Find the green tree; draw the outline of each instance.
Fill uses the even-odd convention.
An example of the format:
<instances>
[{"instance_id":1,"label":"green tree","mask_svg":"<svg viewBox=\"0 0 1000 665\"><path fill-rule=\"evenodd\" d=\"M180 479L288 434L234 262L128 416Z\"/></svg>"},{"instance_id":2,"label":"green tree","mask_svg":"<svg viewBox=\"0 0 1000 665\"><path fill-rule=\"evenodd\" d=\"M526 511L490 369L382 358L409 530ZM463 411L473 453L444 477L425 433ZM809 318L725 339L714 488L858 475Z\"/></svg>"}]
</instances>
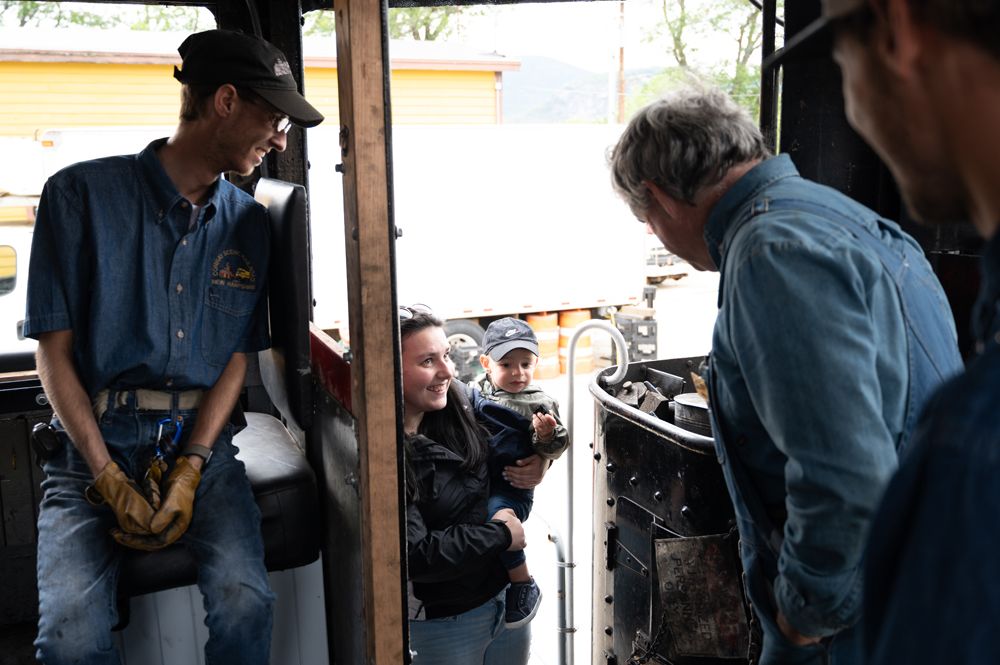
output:
<instances>
[{"instance_id":1,"label":"green tree","mask_svg":"<svg viewBox=\"0 0 1000 665\"><path fill-rule=\"evenodd\" d=\"M91 27L108 27L112 25L117 25L117 20L95 12L74 10L69 7L80 6L69 2L67 7L63 7L62 3L9 0L0 0L0 25L21 27L32 26L43 26L62 27L72 25L79 25Z\"/></svg>"},{"instance_id":2,"label":"green tree","mask_svg":"<svg viewBox=\"0 0 1000 665\"><path fill-rule=\"evenodd\" d=\"M662 0L663 20L647 32L645 40L662 44L665 53L676 62L676 66L668 68L645 84L627 103L627 113L631 113L691 75L714 82L733 97L741 106L749 111L755 120L759 117L760 71L759 59L762 42L762 19L760 11L745 0ZM689 63L689 55L698 51L698 44L718 35L728 35L732 41L732 51L715 54L714 62L701 71ZM778 1L778 16L783 13L783 0Z\"/></svg>"},{"instance_id":3,"label":"green tree","mask_svg":"<svg viewBox=\"0 0 1000 665\"><path fill-rule=\"evenodd\" d=\"M388 22L390 39L411 39L421 41L431 41L447 37L453 34L462 16L469 17L479 15L482 10L458 6L439 6L390 9ZM317 11L307 14L303 34L311 36L329 36L335 34L335 26L334 13L327 11Z\"/></svg>"},{"instance_id":4,"label":"green tree","mask_svg":"<svg viewBox=\"0 0 1000 665\"><path fill-rule=\"evenodd\" d=\"M303 26L303 35L308 36L330 36L335 34L335 11L319 10L310 12L305 17L305 22Z\"/></svg>"},{"instance_id":5,"label":"green tree","mask_svg":"<svg viewBox=\"0 0 1000 665\"><path fill-rule=\"evenodd\" d=\"M67 27L75 25L100 28L126 27L134 30L179 31L195 31L214 27L214 20L209 12L196 7L164 6L110 6L92 7L93 11L79 11L80 4L73 2L46 2L7 0L0 0L0 25L23 27Z\"/></svg>"}]
</instances>

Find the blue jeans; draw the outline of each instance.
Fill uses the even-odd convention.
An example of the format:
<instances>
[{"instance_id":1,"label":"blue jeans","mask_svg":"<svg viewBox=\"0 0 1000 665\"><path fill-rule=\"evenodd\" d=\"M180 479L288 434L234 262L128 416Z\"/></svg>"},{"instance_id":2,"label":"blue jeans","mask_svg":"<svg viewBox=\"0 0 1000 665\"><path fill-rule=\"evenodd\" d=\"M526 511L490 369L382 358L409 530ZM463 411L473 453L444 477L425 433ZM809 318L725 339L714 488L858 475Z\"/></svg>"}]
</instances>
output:
<instances>
[{"instance_id":1,"label":"blue jeans","mask_svg":"<svg viewBox=\"0 0 1000 665\"><path fill-rule=\"evenodd\" d=\"M422 621L410 620L410 649L416 653L414 665L527 665L530 645L530 624L511 631L504 626L506 588L496 596L477 608L458 615Z\"/></svg>"},{"instance_id":2,"label":"blue jeans","mask_svg":"<svg viewBox=\"0 0 1000 665\"><path fill-rule=\"evenodd\" d=\"M522 523L527 520L533 505L533 489L524 489L507 488L492 491L488 499L488 512L491 517L498 511L502 509L511 509ZM506 570L513 570L526 562L526 557L523 550L518 550L513 552L505 551L498 555Z\"/></svg>"},{"instance_id":3,"label":"blue jeans","mask_svg":"<svg viewBox=\"0 0 1000 665\"><path fill-rule=\"evenodd\" d=\"M109 632L117 622L116 597L119 565L123 550L108 533L118 523L110 506L93 506L84 498L84 490L94 480L86 464L57 421L53 421L65 445L62 451L44 466L48 477L41 485L44 492L38 523L39 634L36 643L38 659L48 665L64 663L91 664L120 664L120 656ZM190 527L180 539L198 564L198 585L203 594L209 638L205 648L206 664L265 663L269 660L274 596L270 590L263 559L260 517L242 463L235 458L231 425L226 426L214 445L211 462L203 468ZM193 428L197 411L136 411L120 407L109 409L98 423L112 458L128 476L141 482L145 462L155 451L154 439L160 419L183 416L182 447Z\"/></svg>"}]
</instances>

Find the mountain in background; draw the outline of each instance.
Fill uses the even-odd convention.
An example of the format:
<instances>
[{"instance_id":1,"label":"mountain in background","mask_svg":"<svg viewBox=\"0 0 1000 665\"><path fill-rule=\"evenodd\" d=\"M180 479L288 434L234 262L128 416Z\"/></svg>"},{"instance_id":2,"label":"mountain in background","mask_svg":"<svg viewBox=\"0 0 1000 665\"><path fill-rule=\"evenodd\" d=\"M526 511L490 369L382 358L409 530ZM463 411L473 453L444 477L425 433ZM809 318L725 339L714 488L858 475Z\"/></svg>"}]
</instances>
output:
<instances>
[{"instance_id":1,"label":"mountain in background","mask_svg":"<svg viewBox=\"0 0 1000 665\"><path fill-rule=\"evenodd\" d=\"M592 72L555 59L541 56L521 56L521 71L503 73L503 123L536 123L543 124L573 122L593 122L606 118L608 111L608 74ZM647 81L663 70L659 67L648 67L643 69L626 70L626 95L633 93Z\"/></svg>"}]
</instances>

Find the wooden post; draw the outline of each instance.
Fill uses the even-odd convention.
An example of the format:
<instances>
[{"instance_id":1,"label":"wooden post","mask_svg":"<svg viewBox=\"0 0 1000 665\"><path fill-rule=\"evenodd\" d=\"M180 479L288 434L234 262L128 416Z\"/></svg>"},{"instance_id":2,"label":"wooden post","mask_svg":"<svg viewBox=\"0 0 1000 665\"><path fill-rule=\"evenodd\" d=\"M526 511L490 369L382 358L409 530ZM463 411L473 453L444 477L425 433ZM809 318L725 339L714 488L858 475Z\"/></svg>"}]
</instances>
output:
<instances>
[{"instance_id":1,"label":"wooden post","mask_svg":"<svg viewBox=\"0 0 1000 665\"><path fill-rule=\"evenodd\" d=\"M405 607L405 539L401 485L402 390L399 381L399 352L394 255L395 229L391 212L391 183L389 85L387 46L387 6L383 0L335 0L340 120L351 347L351 378L352 410L358 421L362 538L367 664L394 665L409 661L404 656L407 643Z\"/></svg>"}]
</instances>

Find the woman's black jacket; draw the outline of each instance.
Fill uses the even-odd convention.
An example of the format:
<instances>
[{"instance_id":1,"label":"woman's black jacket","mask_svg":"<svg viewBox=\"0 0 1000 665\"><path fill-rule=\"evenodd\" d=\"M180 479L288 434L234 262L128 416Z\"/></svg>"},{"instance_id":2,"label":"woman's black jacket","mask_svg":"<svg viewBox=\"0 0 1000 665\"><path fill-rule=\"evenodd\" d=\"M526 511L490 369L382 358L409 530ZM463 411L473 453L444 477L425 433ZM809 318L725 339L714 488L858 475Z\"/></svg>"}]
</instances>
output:
<instances>
[{"instance_id":1,"label":"woman's black jacket","mask_svg":"<svg viewBox=\"0 0 1000 665\"><path fill-rule=\"evenodd\" d=\"M445 447L423 436L410 437L411 462L419 494L417 503L407 503L407 529L409 578L413 585L413 595L421 602L427 619L456 615L478 607L499 593L510 580L497 555L508 548L513 540L505 523L491 522L488 513L489 476L485 465L474 472L464 473L459 470L463 459Z\"/></svg>"}]
</instances>

